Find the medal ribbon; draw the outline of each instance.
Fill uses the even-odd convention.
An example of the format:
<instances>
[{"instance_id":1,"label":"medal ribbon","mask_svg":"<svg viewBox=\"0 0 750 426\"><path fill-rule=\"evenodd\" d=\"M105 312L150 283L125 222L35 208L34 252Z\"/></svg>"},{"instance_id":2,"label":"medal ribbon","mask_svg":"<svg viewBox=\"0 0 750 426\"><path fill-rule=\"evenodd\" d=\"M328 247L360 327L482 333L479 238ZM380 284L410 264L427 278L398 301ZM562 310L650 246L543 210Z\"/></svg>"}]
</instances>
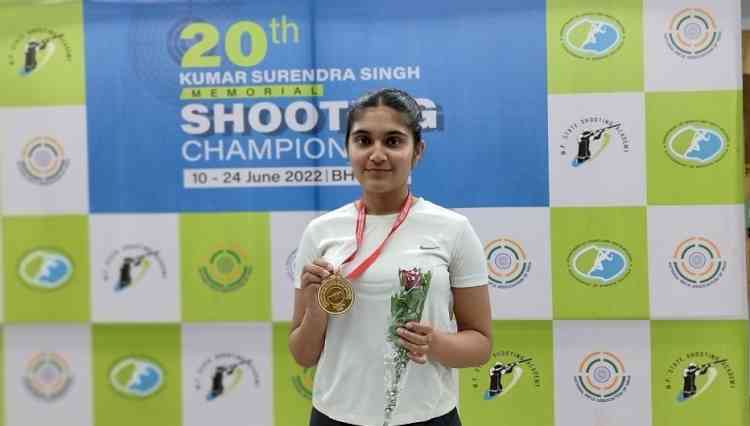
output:
<instances>
[{"instance_id":1,"label":"medal ribbon","mask_svg":"<svg viewBox=\"0 0 750 426\"><path fill-rule=\"evenodd\" d=\"M412 198L409 192L391 229L386 237L374 251L356 267L345 276L351 281L356 279L370 267L380 255L385 244L405 220L409 212L412 205ZM354 259L355 256L362 244L364 237L364 233L366 218L366 208L364 203L361 199L357 206L356 237L356 247L353 253L342 262L342 266Z\"/></svg>"}]
</instances>

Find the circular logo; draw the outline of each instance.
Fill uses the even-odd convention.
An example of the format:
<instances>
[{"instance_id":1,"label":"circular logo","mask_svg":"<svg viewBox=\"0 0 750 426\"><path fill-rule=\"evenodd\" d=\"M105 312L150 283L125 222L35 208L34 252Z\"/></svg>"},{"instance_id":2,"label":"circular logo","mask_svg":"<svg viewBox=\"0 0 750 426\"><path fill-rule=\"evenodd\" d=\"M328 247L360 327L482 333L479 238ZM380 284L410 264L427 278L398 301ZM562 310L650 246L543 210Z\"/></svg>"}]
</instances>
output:
<instances>
[{"instance_id":1,"label":"circular logo","mask_svg":"<svg viewBox=\"0 0 750 426\"><path fill-rule=\"evenodd\" d=\"M50 249L37 249L25 255L21 260L18 267L18 272L23 282L34 289L47 290L53 290L61 287L67 283L71 277L73 272L73 265L69 258L61 252Z\"/></svg>"},{"instance_id":2,"label":"circular logo","mask_svg":"<svg viewBox=\"0 0 750 426\"><path fill-rule=\"evenodd\" d=\"M482 368L474 368L474 374L472 378L472 386L476 391L481 391L482 399L487 401L499 398L506 395L522 381L528 381L536 388L541 387L541 377L533 359L523 354L514 351L504 350L493 353L490 363Z\"/></svg>"},{"instance_id":3,"label":"circular logo","mask_svg":"<svg viewBox=\"0 0 750 426\"><path fill-rule=\"evenodd\" d=\"M701 288L710 286L719 280L726 268L726 261L722 259L720 252L716 244L709 240L701 237L693 237L680 242L677 246L669 263L670 270L675 278L684 285L693 288Z\"/></svg>"},{"instance_id":4,"label":"circular logo","mask_svg":"<svg viewBox=\"0 0 750 426\"><path fill-rule=\"evenodd\" d=\"M113 252L107 257L105 265L102 272L102 278L107 284L112 285L115 291L121 291L132 287L143 280L149 273L153 266L158 266L161 278L166 278L166 267L157 250L155 250L143 244L128 244Z\"/></svg>"},{"instance_id":5,"label":"circular logo","mask_svg":"<svg viewBox=\"0 0 750 426\"><path fill-rule=\"evenodd\" d=\"M311 400L312 396L315 372L316 371L315 367L308 367L310 368L305 368L298 374L292 377L292 383L295 389L299 395L306 399Z\"/></svg>"},{"instance_id":6,"label":"circular logo","mask_svg":"<svg viewBox=\"0 0 750 426\"><path fill-rule=\"evenodd\" d=\"M239 355L225 353L221 353L213 356L202 363L194 380L194 388L203 395L207 401L212 401L229 393L240 385L244 380L245 376L249 373L255 386L259 387L259 376L252 361Z\"/></svg>"},{"instance_id":7,"label":"circular logo","mask_svg":"<svg viewBox=\"0 0 750 426\"><path fill-rule=\"evenodd\" d=\"M54 353L38 353L33 356L27 364L25 373L23 380L26 387L34 396L46 401L53 401L63 396L69 388L73 380L72 372L69 365L66 360L59 355Z\"/></svg>"},{"instance_id":8,"label":"circular logo","mask_svg":"<svg viewBox=\"0 0 750 426\"><path fill-rule=\"evenodd\" d=\"M55 183L63 176L69 165L69 160L64 157L64 151L62 145L52 138L48 137L37 137L26 143L23 148L21 156L22 160L18 162L18 166L21 173L24 178L33 183L40 185L49 185Z\"/></svg>"},{"instance_id":9,"label":"circular logo","mask_svg":"<svg viewBox=\"0 0 750 426\"><path fill-rule=\"evenodd\" d=\"M627 250L614 242L597 240L583 243L576 247L570 254L568 260L568 266L571 273L578 281L591 286L609 286L623 279L630 272L631 260Z\"/></svg>"},{"instance_id":10,"label":"circular logo","mask_svg":"<svg viewBox=\"0 0 750 426\"><path fill-rule=\"evenodd\" d=\"M11 54L8 55L9 65L15 69L18 75L23 77L31 75L41 70L55 57L58 52L64 52L65 60L70 63L72 59L71 49L66 40L64 34L58 32L54 30L45 28L33 28L16 38L12 43L10 47Z\"/></svg>"},{"instance_id":11,"label":"circular logo","mask_svg":"<svg viewBox=\"0 0 750 426\"><path fill-rule=\"evenodd\" d=\"M728 389L736 389L736 373L732 367L728 358L707 351L697 351L682 355L671 362L665 374L665 391L676 394L675 400L679 404L688 402L697 399L713 388L713 392L721 392L725 393L720 399L730 396L724 391Z\"/></svg>"},{"instance_id":12,"label":"circular logo","mask_svg":"<svg viewBox=\"0 0 750 426\"><path fill-rule=\"evenodd\" d=\"M671 159L680 165L692 167L701 167L708 166L717 162L724 156L728 147L728 138L722 128L713 123L705 121L691 121L682 123L674 127L667 133L664 143L666 152Z\"/></svg>"},{"instance_id":13,"label":"circular logo","mask_svg":"<svg viewBox=\"0 0 750 426\"><path fill-rule=\"evenodd\" d=\"M227 292L235 290L245 285L250 276L252 269L247 260L247 258L241 250L236 248L221 248L212 253L206 265L199 268L199 273L202 281L210 287L218 291Z\"/></svg>"},{"instance_id":14,"label":"circular logo","mask_svg":"<svg viewBox=\"0 0 750 426\"><path fill-rule=\"evenodd\" d=\"M319 287L317 297L319 303L323 310L331 314L342 314L348 311L353 305L355 296L350 282L340 275L334 274L324 279Z\"/></svg>"},{"instance_id":15,"label":"circular logo","mask_svg":"<svg viewBox=\"0 0 750 426\"><path fill-rule=\"evenodd\" d=\"M515 241L505 238L501 238L490 242L485 245L485 252L489 274L489 280L491 285L495 288L509 289L521 284L525 279L531 268L531 263L521 245Z\"/></svg>"},{"instance_id":16,"label":"circular logo","mask_svg":"<svg viewBox=\"0 0 750 426\"><path fill-rule=\"evenodd\" d=\"M155 361L140 357L133 356L124 358L117 362L110 368L109 375L109 381L114 390L124 396L139 398L146 398L158 392L164 386L164 374L163 370Z\"/></svg>"},{"instance_id":17,"label":"circular logo","mask_svg":"<svg viewBox=\"0 0 750 426\"><path fill-rule=\"evenodd\" d=\"M623 43L625 34L623 26L613 17L602 14L585 14L573 18L564 25L561 31L561 40L564 47L569 53L577 57L587 59L601 59L611 55L617 51Z\"/></svg>"},{"instance_id":18,"label":"circular logo","mask_svg":"<svg viewBox=\"0 0 750 426\"><path fill-rule=\"evenodd\" d=\"M721 33L717 28L714 18L706 11L702 9L693 8L689 8L681 11L674 15L669 24L669 28L665 34L665 38L668 46L674 53L684 58L691 59L700 58L708 54L715 49L718 44L721 37Z\"/></svg>"},{"instance_id":19,"label":"circular logo","mask_svg":"<svg viewBox=\"0 0 750 426\"><path fill-rule=\"evenodd\" d=\"M625 373L624 363L615 355L609 352L596 352L587 354L580 364L578 373L575 377L575 382L578 389L585 397L593 401L600 402L608 402L618 398L625 392L630 382L630 376Z\"/></svg>"},{"instance_id":20,"label":"circular logo","mask_svg":"<svg viewBox=\"0 0 750 426\"><path fill-rule=\"evenodd\" d=\"M294 278L295 270L295 266L297 251L295 248L289 255L286 260L286 261L285 265L287 274L291 281L294 282L295 276Z\"/></svg>"},{"instance_id":21,"label":"circular logo","mask_svg":"<svg viewBox=\"0 0 750 426\"><path fill-rule=\"evenodd\" d=\"M589 116L580 119L568 126L562 133L562 143L560 147L561 156L569 158L571 167L579 167L592 163L611 145L619 147L624 154L630 152L630 141L628 136L624 131L621 123L602 116Z\"/></svg>"}]
</instances>

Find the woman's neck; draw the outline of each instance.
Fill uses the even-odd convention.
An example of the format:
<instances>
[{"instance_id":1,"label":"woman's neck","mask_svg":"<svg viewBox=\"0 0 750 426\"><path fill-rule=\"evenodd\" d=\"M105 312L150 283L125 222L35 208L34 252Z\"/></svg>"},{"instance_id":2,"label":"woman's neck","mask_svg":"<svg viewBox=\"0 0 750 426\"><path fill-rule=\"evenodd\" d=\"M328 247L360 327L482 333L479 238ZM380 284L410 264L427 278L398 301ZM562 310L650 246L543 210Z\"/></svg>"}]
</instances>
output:
<instances>
[{"instance_id":1,"label":"woman's neck","mask_svg":"<svg viewBox=\"0 0 750 426\"><path fill-rule=\"evenodd\" d=\"M404 186L394 191L383 193L373 193L363 192L362 199L365 204L367 213L375 215L383 215L396 213L400 212L401 208L410 192L408 186Z\"/></svg>"}]
</instances>

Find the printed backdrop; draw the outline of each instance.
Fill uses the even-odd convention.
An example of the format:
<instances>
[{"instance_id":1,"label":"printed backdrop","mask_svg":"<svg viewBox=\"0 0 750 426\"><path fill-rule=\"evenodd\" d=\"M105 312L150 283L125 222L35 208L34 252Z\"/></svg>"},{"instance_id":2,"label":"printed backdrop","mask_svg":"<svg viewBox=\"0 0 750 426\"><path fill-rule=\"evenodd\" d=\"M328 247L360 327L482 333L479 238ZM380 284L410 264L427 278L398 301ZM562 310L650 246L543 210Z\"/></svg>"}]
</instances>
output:
<instances>
[{"instance_id":1,"label":"printed backdrop","mask_svg":"<svg viewBox=\"0 0 750 426\"><path fill-rule=\"evenodd\" d=\"M423 108L427 154L412 175L413 192L468 216L486 247L493 316L493 354L486 366L460 370L460 411L466 425L748 425L748 322L743 209L739 1L635 0L496 0L411 2L158 0L27 1L0 1L1 284L0 301L0 425L306 425L315 370L297 367L286 349L292 309L292 272L298 239L309 219L357 198L359 190L347 162L343 142L346 110L352 99L371 89L396 86L414 94Z\"/></svg>"}]
</instances>

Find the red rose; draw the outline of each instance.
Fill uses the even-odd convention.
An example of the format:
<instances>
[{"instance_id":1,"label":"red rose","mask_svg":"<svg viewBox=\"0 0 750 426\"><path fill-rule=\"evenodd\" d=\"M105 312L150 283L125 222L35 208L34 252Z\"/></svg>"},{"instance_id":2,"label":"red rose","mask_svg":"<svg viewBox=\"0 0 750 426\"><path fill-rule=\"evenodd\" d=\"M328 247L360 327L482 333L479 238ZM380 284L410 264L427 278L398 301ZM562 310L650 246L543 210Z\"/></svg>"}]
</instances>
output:
<instances>
[{"instance_id":1,"label":"red rose","mask_svg":"<svg viewBox=\"0 0 750 426\"><path fill-rule=\"evenodd\" d=\"M419 288L421 285L421 275L419 269L415 268L409 269L411 270L400 269L399 274L401 285L407 290L414 288Z\"/></svg>"}]
</instances>

